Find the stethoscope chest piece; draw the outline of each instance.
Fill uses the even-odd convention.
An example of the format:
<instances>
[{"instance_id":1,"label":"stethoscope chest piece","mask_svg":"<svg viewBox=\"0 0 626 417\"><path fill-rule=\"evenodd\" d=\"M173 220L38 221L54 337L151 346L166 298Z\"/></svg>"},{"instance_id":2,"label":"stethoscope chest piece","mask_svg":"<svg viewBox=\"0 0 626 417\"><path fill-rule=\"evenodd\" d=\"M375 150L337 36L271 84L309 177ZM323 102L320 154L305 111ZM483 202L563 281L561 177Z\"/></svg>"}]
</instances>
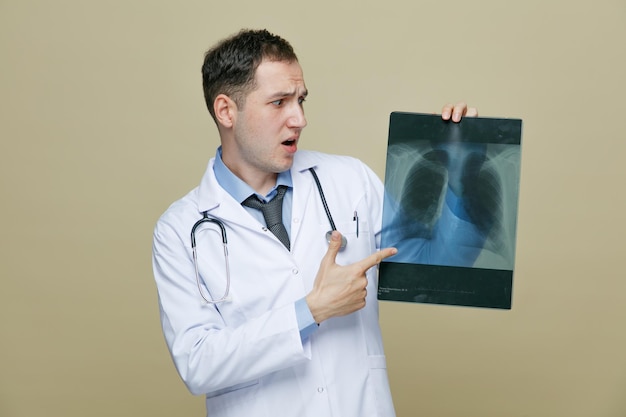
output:
<instances>
[{"instance_id":1,"label":"stethoscope chest piece","mask_svg":"<svg viewBox=\"0 0 626 417\"><path fill-rule=\"evenodd\" d=\"M342 235L341 238L341 243L340 250L342 250L346 247L347 243L347 241L346 237ZM326 233L326 242L330 244L332 233L334 231L330 230Z\"/></svg>"}]
</instances>

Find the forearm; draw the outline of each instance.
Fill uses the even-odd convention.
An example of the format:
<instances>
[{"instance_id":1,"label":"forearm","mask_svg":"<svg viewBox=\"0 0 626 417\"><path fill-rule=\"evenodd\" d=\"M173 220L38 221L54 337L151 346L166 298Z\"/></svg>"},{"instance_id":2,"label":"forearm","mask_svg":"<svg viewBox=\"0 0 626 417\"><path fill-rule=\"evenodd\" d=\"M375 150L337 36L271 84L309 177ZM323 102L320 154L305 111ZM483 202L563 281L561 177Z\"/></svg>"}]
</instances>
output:
<instances>
[{"instance_id":1,"label":"forearm","mask_svg":"<svg viewBox=\"0 0 626 417\"><path fill-rule=\"evenodd\" d=\"M293 305L288 305L268 312L260 317L249 320L236 328L217 326L210 323L188 323L189 328L185 331L176 330L167 324L168 320L163 320L165 336L178 372L190 391L195 394L209 393L224 388L254 380L273 372L291 366L309 358L303 347L295 318Z\"/></svg>"}]
</instances>

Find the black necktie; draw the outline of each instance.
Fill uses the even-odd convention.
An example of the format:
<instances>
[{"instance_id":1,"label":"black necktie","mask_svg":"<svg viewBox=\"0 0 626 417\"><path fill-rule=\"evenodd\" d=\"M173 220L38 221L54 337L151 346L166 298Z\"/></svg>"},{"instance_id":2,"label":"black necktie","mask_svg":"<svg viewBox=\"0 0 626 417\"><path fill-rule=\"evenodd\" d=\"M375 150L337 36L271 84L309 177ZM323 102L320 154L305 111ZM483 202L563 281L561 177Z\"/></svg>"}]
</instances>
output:
<instances>
[{"instance_id":1,"label":"black necktie","mask_svg":"<svg viewBox=\"0 0 626 417\"><path fill-rule=\"evenodd\" d=\"M290 247L290 239L282 220L282 204L283 198L287 190L287 186L282 185L277 187L277 194L272 200L266 203L262 202L254 193L241 203L245 206L260 210L262 211L267 227L284 245L289 251Z\"/></svg>"}]
</instances>

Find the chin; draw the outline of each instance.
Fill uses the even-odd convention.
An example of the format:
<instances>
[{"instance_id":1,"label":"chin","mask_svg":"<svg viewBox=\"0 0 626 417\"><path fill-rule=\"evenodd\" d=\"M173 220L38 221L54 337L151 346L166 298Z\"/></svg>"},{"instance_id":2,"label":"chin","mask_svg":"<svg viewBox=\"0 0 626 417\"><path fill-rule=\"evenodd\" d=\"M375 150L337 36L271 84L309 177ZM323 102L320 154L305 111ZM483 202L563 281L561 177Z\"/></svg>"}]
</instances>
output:
<instances>
[{"instance_id":1,"label":"chin","mask_svg":"<svg viewBox=\"0 0 626 417\"><path fill-rule=\"evenodd\" d=\"M291 165L292 167L294 161L294 157L295 153L291 154L288 154L290 155L284 157L281 162L283 165L287 167L287 169L291 168Z\"/></svg>"},{"instance_id":2,"label":"chin","mask_svg":"<svg viewBox=\"0 0 626 417\"><path fill-rule=\"evenodd\" d=\"M293 165L293 158L291 158L287 161L286 161L279 166L275 167L277 168L277 173L288 171Z\"/></svg>"},{"instance_id":3,"label":"chin","mask_svg":"<svg viewBox=\"0 0 626 417\"><path fill-rule=\"evenodd\" d=\"M285 166L278 172L284 172L290 170L293 164L290 164Z\"/></svg>"}]
</instances>

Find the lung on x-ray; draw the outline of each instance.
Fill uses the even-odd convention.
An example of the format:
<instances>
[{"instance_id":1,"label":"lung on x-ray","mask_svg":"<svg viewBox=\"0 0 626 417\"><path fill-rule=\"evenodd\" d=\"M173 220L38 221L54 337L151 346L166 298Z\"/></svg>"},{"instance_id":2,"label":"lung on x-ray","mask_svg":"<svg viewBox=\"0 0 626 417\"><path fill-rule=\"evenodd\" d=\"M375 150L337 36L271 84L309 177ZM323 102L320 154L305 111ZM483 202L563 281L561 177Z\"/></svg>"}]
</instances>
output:
<instances>
[{"instance_id":1,"label":"lung on x-ray","mask_svg":"<svg viewBox=\"0 0 626 417\"><path fill-rule=\"evenodd\" d=\"M520 171L522 121L518 119L466 118L459 123L447 122L437 115L395 112L390 115L381 247L396 247L399 253L383 261L380 266L378 299L387 300L511 309Z\"/></svg>"}]
</instances>

